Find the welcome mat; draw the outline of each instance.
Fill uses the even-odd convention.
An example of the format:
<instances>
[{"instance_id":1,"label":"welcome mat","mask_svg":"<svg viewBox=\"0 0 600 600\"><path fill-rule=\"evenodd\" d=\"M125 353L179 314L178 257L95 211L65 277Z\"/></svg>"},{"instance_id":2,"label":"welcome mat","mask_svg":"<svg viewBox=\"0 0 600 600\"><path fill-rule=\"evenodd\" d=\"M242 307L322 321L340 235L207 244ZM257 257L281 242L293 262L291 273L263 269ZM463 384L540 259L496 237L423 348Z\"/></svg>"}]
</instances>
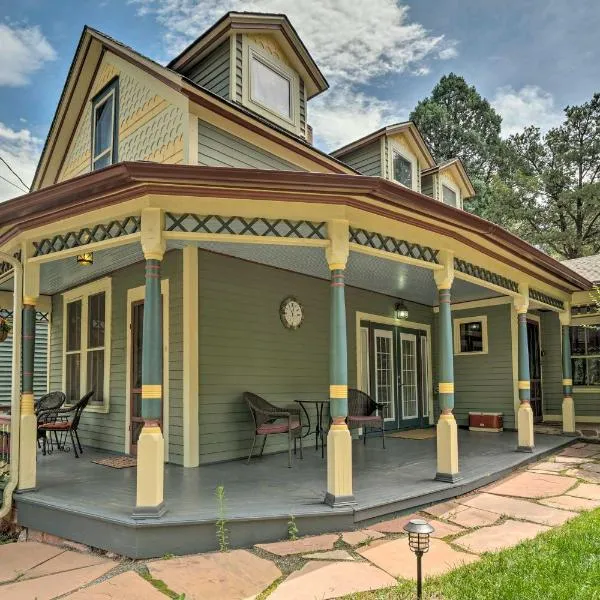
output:
<instances>
[{"instance_id":1,"label":"welcome mat","mask_svg":"<svg viewBox=\"0 0 600 600\"><path fill-rule=\"evenodd\" d=\"M420 440L431 439L436 437L436 429L432 427L427 429L416 429L403 431L399 431L388 434L386 434L386 437L398 438L416 440Z\"/></svg>"},{"instance_id":2,"label":"welcome mat","mask_svg":"<svg viewBox=\"0 0 600 600\"><path fill-rule=\"evenodd\" d=\"M137 465L137 460L135 457L125 456L116 456L90 461L93 463L114 468L119 469L134 467Z\"/></svg>"}]
</instances>

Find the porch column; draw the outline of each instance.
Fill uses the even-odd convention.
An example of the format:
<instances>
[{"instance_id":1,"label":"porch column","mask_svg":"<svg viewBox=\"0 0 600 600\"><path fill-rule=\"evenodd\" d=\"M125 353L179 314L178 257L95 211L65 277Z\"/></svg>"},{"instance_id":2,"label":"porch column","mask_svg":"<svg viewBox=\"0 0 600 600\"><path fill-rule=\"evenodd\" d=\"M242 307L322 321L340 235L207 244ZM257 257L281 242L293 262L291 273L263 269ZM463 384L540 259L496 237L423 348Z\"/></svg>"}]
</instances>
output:
<instances>
[{"instance_id":1,"label":"porch column","mask_svg":"<svg viewBox=\"0 0 600 600\"><path fill-rule=\"evenodd\" d=\"M142 354L142 415L144 423L138 442L137 488L136 503L133 517L139 519L161 517L166 511L164 500L164 441L160 425L163 396L163 343L160 269L165 247L162 237L162 217L160 209L152 209L142 211L142 245L146 262Z\"/></svg>"},{"instance_id":2,"label":"porch column","mask_svg":"<svg viewBox=\"0 0 600 600\"><path fill-rule=\"evenodd\" d=\"M527 330L528 295L519 296L514 299L518 323L518 380L519 406L517 414L518 440L518 451L525 452L532 452L534 447L533 414L530 403L530 380L529 357Z\"/></svg>"},{"instance_id":3,"label":"porch column","mask_svg":"<svg viewBox=\"0 0 600 600\"><path fill-rule=\"evenodd\" d=\"M434 276L439 296L439 314L438 335L439 339L438 358L439 403L441 412L437 426L437 471L435 479L441 481L454 483L460 479L458 459L458 442L457 425L453 414L454 402L454 385L452 327L451 306L451 288L454 277L454 269L453 254L449 252L440 252L440 258L444 268L434 272Z\"/></svg>"},{"instance_id":4,"label":"porch column","mask_svg":"<svg viewBox=\"0 0 600 600\"><path fill-rule=\"evenodd\" d=\"M570 332L571 318L570 305L567 304L566 310L559 313L559 317L561 325L562 341L562 379L563 393L562 410L563 432L569 435L576 435L576 422L574 402L572 395L572 388L573 384L572 377L571 347Z\"/></svg>"},{"instance_id":5,"label":"porch column","mask_svg":"<svg viewBox=\"0 0 600 600\"><path fill-rule=\"evenodd\" d=\"M337 507L352 504L354 500L352 485L352 440L346 421L348 412L347 343L344 274L349 252L348 242L349 234L347 221L337 220L328 223L328 230L330 245L327 249L327 259L331 275L330 318L330 354L329 358L330 370L330 412L332 423L327 436L327 491L325 502L333 507Z\"/></svg>"},{"instance_id":6,"label":"porch column","mask_svg":"<svg viewBox=\"0 0 600 600\"><path fill-rule=\"evenodd\" d=\"M39 295L39 265L25 262L24 268L23 289L22 336L21 345L22 358L21 393L19 478L18 489L22 491L34 489L36 485L37 420L34 409L33 379L34 373L36 305Z\"/></svg>"}]
</instances>

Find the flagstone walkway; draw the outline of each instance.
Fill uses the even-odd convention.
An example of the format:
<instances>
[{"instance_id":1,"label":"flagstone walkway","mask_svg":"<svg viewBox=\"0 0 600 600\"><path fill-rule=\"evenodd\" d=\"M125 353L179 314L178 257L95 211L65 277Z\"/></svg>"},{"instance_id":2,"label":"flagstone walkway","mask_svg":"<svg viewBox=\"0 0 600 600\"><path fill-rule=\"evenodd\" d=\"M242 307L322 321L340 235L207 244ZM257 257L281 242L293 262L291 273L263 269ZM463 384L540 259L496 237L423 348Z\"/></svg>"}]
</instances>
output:
<instances>
[{"instance_id":1,"label":"flagstone walkway","mask_svg":"<svg viewBox=\"0 0 600 600\"><path fill-rule=\"evenodd\" d=\"M415 562L402 528L415 515L428 519L435 529L430 550L422 562L425 576L437 575L478 560L481 554L510 547L563 524L583 511L600 508L600 444L577 443L500 481L457 499L429 507L419 513L376 523L365 529L257 545L253 550L238 550L148 561L120 560L97 554L81 552L33 541L0 545L0 599L5 600L52 600L56 598L75 600L163 600L168 597L189 600L216 598L220 600L326 600L354 593L393 586L398 578L415 578Z\"/></svg>"}]
</instances>

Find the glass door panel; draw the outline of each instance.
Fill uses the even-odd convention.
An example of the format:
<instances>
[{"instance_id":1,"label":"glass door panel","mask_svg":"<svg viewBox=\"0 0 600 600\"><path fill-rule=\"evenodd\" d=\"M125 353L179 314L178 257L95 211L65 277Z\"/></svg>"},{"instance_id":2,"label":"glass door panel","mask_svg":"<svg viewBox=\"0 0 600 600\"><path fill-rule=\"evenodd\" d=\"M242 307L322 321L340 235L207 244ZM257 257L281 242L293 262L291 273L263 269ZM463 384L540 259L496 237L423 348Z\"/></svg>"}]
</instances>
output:
<instances>
[{"instance_id":1,"label":"glass door panel","mask_svg":"<svg viewBox=\"0 0 600 600\"><path fill-rule=\"evenodd\" d=\"M419 395L417 360L417 337L413 334L402 333L400 336L401 355L402 393L402 420L418 419L419 415L418 399Z\"/></svg>"},{"instance_id":2,"label":"glass door panel","mask_svg":"<svg viewBox=\"0 0 600 600\"><path fill-rule=\"evenodd\" d=\"M389 330L382 330L376 329L374 332L374 347L375 375L374 388L376 401L384 405L383 412L384 419L387 421L394 421L396 417L394 387L394 365L393 342L393 332Z\"/></svg>"},{"instance_id":3,"label":"glass door panel","mask_svg":"<svg viewBox=\"0 0 600 600\"><path fill-rule=\"evenodd\" d=\"M132 303L131 308L131 396L130 400L131 410L130 431L131 429L131 454L137 454L137 442L143 426L142 409L142 353L144 302L140 301Z\"/></svg>"}]
</instances>

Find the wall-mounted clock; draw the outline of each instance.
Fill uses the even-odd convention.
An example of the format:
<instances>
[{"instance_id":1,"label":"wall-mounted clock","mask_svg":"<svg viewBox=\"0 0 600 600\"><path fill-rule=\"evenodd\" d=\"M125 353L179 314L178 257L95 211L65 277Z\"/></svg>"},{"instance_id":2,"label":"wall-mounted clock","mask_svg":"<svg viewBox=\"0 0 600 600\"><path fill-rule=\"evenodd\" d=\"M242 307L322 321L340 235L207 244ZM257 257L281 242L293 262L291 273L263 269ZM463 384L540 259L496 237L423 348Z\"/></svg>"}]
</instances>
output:
<instances>
[{"instance_id":1,"label":"wall-mounted clock","mask_svg":"<svg viewBox=\"0 0 600 600\"><path fill-rule=\"evenodd\" d=\"M302 324L304 317L304 309L298 300L294 297L291 296L286 298L281 302L280 309L280 316L283 326L289 329L298 329Z\"/></svg>"}]
</instances>

